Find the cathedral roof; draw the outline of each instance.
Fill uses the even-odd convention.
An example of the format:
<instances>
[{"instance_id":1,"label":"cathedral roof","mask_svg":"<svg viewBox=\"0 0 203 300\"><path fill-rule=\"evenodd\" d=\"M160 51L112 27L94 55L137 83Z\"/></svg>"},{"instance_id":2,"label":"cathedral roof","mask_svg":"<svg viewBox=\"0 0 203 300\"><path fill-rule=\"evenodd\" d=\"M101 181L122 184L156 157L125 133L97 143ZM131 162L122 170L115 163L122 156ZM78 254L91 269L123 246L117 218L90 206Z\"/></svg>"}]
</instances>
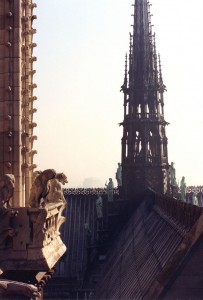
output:
<instances>
[{"instance_id":1,"label":"cathedral roof","mask_svg":"<svg viewBox=\"0 0 203 300\"><path fill-rule=\"evenodd\" d=\"M66 256L59 262L57 276L63 277L67 280L74 279L77 287L78 282L83 282L82 288L95 290L94 299L120 299L124 300L135 299L155 299L163 296L163 299L173 299L178 295L180 299L186 299L180 295L185 295L187 287L188 296L193 293L203 293L200 282L202 274L201 267L203 260L202 252L203 244L202 234L203 230L203 212L202 208L154 192L150 189L140 196L140 200L133 203L127 201L128 212L123 202L118 196L118 191L114 190L114 202L108 203L105 190L100 190L104 203L104 209L108 208L108 228L107 232L112 238L108 245L107 250L104 254L103 264L99 263L101 247L105 246L105 241L98 240L98 220L96 212L95 202L99 189L81 189L65 191L68 196L67 222L63 231L63 239L67 242L68 250ZM122 214L126 217L123 223L122 229L117 230ZM195 281L196 277L195 292L189 281ZM94 279L94 286L90 281ZM186 284L183 289L184 279ZM84 224L89 224L85 228ZM92 254L88 257L88 253Z\"/></svg>"},{"instance_id":2,"label":"cathedral roof","mask_svg":"<svg viewBox=\"0 0 203 300\"><path fill-rule=\"evenodd\" d=\"M174 281L178 276L178 271L188 259L188 257L201 239L203 227L203 217L201 208L167 197L156 194L152 197L147 197L139 206L121 232L119 236L110 250L109 258L103 271L102 279L96 290L95 299L154 299L166 292L169 287L171 281Z\"/></svg>"}]
</instances>

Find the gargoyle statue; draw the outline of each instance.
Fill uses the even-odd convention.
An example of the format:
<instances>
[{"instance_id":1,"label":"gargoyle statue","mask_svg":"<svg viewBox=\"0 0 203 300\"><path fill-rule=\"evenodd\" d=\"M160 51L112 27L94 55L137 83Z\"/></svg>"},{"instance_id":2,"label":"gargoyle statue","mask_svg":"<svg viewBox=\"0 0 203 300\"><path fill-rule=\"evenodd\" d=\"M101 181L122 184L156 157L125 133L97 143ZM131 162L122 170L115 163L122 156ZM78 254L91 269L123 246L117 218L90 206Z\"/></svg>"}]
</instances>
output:
<instances>
[{"instance_id":1,"label":"gargoyle statue","mask_svg":"<svg viewBox=\"0 0 203 300\"><path fill-rule=\"evenodd\" d=\"M49 192L50 187L49 180L54 179L56 176L56 171L52 169L47 169L43 171L38 173L35 178L32 185L30 193L30 197L29 202L30 202L30 206L34 208L42 206L45 206L46 202L46 198ZM43 198L43 203L41 203L41 199Z\"/></svg>"},{"instance_id":2,"label":"gargoyle statue","mask_svg":"<svg viewBox=\"0 0 203 300\"><path fill-rule=\"evenodd\" d=\"M0 207L11 208L10 201L13 196L15 183L15 178L13 174L5 174L0 180Z\"/></svg>"},{"instance_id":3,"label":"gargoyle statue","mask_svg":"<svg viewBox=\"0 0 203 300\"><path fill-rule=\"evenodd\" d=\"M65 200L61 185L66 185L64 184L69 182L68 181L66 175L63 173L57 173L55 178L50 180L49 185L50 183L50 190L47 197L48 198L48 202L64 202L67 200Z\"/></svg>"}]
</instances>

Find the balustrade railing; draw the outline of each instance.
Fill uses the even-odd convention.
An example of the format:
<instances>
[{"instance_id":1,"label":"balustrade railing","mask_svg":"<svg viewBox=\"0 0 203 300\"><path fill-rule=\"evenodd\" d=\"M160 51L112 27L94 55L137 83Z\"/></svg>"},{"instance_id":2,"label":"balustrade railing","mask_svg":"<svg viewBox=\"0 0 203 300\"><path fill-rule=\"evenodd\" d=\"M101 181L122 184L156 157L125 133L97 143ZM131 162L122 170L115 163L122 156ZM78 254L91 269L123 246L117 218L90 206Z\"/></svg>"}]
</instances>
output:
<instances>
[{"instance_id":1,"label":"balustrade railing","mask_svg":"<svg viewBox=\"0 0 203 300\"><path fill-rule=\"evenodd\" d=\"M53 267L66 250L66 248L61 239L59 230L61 225L65 220L62 214L65 204L61 202L59 203L50 203L44 208L35 208L23 207L7 209L9 208L1 208L0 213L0 268L2 271L15 270L48 270Z\"/></svg>"}]
</instances>

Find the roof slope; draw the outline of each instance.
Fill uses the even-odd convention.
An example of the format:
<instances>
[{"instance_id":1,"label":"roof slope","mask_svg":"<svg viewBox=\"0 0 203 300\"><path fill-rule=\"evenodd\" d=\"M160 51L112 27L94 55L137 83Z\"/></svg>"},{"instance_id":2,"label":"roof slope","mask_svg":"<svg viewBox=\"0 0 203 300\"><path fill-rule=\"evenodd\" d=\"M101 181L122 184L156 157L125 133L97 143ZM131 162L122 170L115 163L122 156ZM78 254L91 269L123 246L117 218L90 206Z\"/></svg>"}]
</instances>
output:
<instances>
[{"instance_id":1,"label":"roof slope","mask_svg":"<svg viewBox=\"0 0 203 300\"><path fill-rule=\"evenodd\" d=\"M98 227L96 208L95 203L99 193L102 197L104 206L107 205L107 199L106 190L102 188L90 188L88 189L78 188L76 189L70 189L64 190L64 194L67 200L68 205L65 212L66 222L62 228L62 239L67 245L67 252L57 265L57 270L56 277L65 277L69 279L75 279L79 280L83 279L85 273L87 269L88 259L88 248L92 249L95 245L97 241ZM118 193L117 189L114 189L114 198L116 199Z\"/></svg>"},{"instance_id":2,"label":"roof slope","mask_svg":"<svg viewBox=\"0 0 203 300\"><path fill-rule=\"evenodd\" d=\"M89 194L75 194L68 195L68 206L66 212L66 218L67 222L62 229L62 238L67 244L67 252L63 259L59 263L57 267L57 272L56 276L70 278L79 280L79 279L83 278L87 263L87 243L88 233L85 227L85 223L88 228L91 228L90 239L95 238L96 234L96 223L95 200L96 196Z\"/></svg>"},{"instance_id":3,"label":"roof slope","mask_svg":"<svg viewBox=\"0 0 203 300\"><path fill-rule=\"evenodd\" d=\"M202 217L202 209L180 201L155 194L155 197L149 196L142 201L140 205L122 231L114 246L112 247L110 256L103 273L103 278L97 288L95 295L95 299L121 299L155 299L161 294L177 270L186 254L188 253L191 247L199 238L202 228L198 228L199 221Z\"/></svg>"},{"instance_id":4,"label":"roof slope","mask_svg":"<svg viewBox=\"0 0 203 300\"><path fill-rule=\"evenodd\" d=\"M203 267L202 269L203 261L203 237L200 241L194 248L188 256L179 271L177 276L168 285L164 291L163 295L162 295L161 299L169 300L173 299L196 300L202 300L203 290L202 280L203 278Z\"/></svg>"}]
</instances>

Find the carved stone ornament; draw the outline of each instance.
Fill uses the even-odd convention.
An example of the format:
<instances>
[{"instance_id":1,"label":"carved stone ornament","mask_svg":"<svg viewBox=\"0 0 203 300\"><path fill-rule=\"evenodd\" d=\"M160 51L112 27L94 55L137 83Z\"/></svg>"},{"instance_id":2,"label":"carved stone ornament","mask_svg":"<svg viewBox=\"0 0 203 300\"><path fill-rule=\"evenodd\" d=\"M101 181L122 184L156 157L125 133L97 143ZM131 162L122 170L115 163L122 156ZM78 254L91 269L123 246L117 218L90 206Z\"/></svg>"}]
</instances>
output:
<instances>
[{"instance_id":1,"label":"carved stone ornament","mask_svg":"<svg viewBox=\"0 0 203 300\"><path fill-rule=\"evenodd\" d=\"M65 200L62 188L62 185L64 185L69 182L68 181L66 175L63 173L57 173L55 178L50 180L49 182L50 186L50 189L47 198L48 198L48 202L66 202L66 200Z\"/></svg>"},{"instance_id":2,"label":"carved stone ornament","mask_svg":"<svg viewBox=\"0 0 203 300\"><path fill-rule=\"evenodd\" d=\"M60 236L60 227L65 220L62 214L65 205L62 201L57 203L51 203L46 206L46 208L39 208L21 207L9 209L3 207L0 211L0 270L4 271L28 271L33 270L41 272L45 272L54 267L59 258L65 253L66 247L63 243Z\"/></svg>"},{"instance_id":3,"label":"carved stone ornament","mask_svg":"<svg viewBox=\"0 0 203 300\"><path fill-rule=\"evenodd\" d=\"M10 202L11 198L13 197L15 181L15 178L13 174L5 174L0 180L0 208L5 207L9 208L11 207Z\"/></svg>"},{"instance_id":4,"label":"carved stone ornament","mask_svg":"<svg viewBox=\"0 0 203 300\"><path fill-rule=\"evenodd\" d=\"M21 295L26 296L30 298L35 299L36 297L40 297L40 294L37 287L31 284L24 283L10 280L1 280L0 278L0 295Z\"/></svg>"},{"instance_id":5,"label":"carved stone ornament","mask_svg":"<svg viewBox=\"0 0 203 300\"><path fill-rule=\"evenodd\" d=\"M66 176L62 173L56 174L55 170L51 169L46 170L35 172L35 176L31 190L30 197L30 207L10 207L9 200L13 196L14 182L14 176L10 174L5 175L0 181L1 185L0 229L0 273L2 280L0 283L0 295L12 295L12 293L22 295L27 295L33 299L37 297L35 293L39 291L32 286L16 281L7 281L7 278L4 278L4 273L8 272L33 274L33 269L35 274L47 272L53 268L59 259L66 252L66 245L61 241L60 231L60 227L66 219L61 215L66 205L60 183L65 184L67 180ZM57 178L55 183L52 188L54 187L55 194L57 201L48 203L47 196L51 188L51 180Z\"/></svg>"},{"instance_id":6,"label":"carved stone ornament","mask_svg":"<svg viewBox=\"0 0 203 300\"><path fill-rule=\"evenodd\" d=\"M38 172L38 173L33 182L30 193L30 206L32 207L36 207L45 206L46 204L46 198L49 192L50 187L49 180L54 179L56 176L56 171L52 169L47 169L42 172ZM45 202L41 203L41 199L45 200L43 201Z\"/></svg>"}]
</instances>

